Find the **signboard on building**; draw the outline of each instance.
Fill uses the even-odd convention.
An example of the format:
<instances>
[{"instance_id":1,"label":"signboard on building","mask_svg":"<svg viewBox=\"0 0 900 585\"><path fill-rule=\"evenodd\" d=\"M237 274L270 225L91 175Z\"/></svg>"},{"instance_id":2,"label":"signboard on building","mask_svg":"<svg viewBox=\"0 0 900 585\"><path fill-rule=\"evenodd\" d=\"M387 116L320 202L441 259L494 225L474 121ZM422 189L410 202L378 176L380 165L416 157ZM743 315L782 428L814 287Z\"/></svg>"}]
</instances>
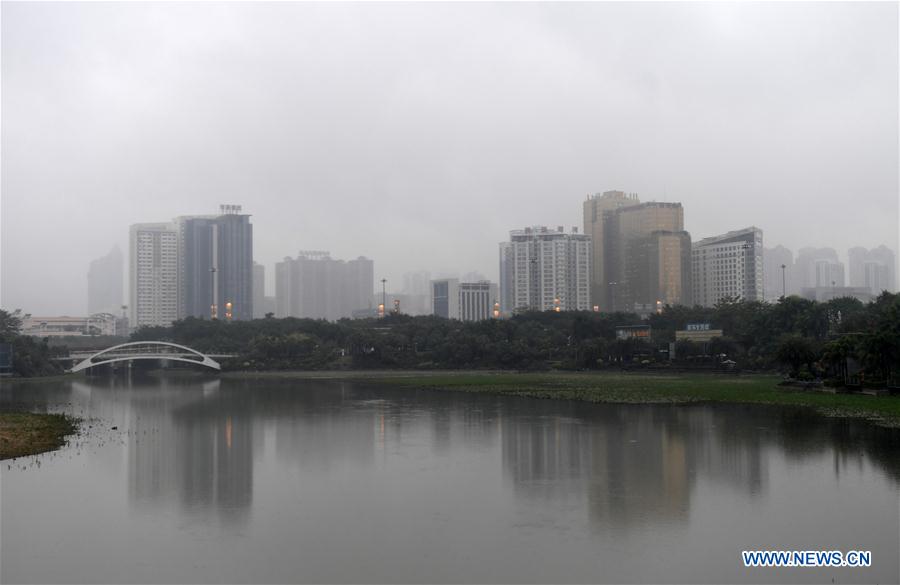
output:
<instances>
[{"instance_id":1,"label":"signboard on building","mask_svg":"<svg viewBox=\"0 0 900 585\"><path fill-rule=\"evenodd\" d=\"M621 340L635 338L645 339L649 340L651 336L651 327L648 325L639 325L637 326L624 326L616 327L615 331L616 333L616 338Z\"/></svg>"},{"instance_id":2,"label":"signboard on building","mask_svg":"<svg viewBox=\"0 0 900 585\"><path fill-rule=\"evenodd\" d=\"M676 340L687 340L700 343L708 342L714 338L723 336L723 330L714 329L705 329L687 329L683 331L675 331Z\"/></svg>"},{"instance_id":3,"label":"signboard on building","mask_svg":"<svg viewBox=\"0 0 900 585\"><path fill-rule=\"evenodd\" d=\"M688 331L709 331L711 328L709 323L687 323L685 330Z\"/></svg>"}]
</instances>

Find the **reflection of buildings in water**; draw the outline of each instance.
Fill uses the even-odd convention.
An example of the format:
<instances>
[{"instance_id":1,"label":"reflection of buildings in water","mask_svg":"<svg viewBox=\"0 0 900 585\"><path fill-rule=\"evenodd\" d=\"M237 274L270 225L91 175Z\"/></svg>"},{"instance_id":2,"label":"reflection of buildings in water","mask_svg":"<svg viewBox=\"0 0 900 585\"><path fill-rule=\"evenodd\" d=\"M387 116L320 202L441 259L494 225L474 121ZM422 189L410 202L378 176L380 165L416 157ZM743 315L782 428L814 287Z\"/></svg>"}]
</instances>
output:
<instances>
[{"instance_id":1,"label":"reflection of buildings in water","mask_svg":"<svg viewBox=\"0 0 900 585\"><path fill-rule=\"evenodd\" d=\"M175 499L189 513L216 512L218 517L227 521L241 521L252 500L254 431L252 424L252 394L240 392L218 392L218 379L213 384L173 386L164 383L142 397L139 390L131 391L132 405L128 448L130 496L137 502L165 503Z\"/></svg>"},{"instance_id":2,"label":"reflection of buildings in water","mask_svg":"<svg viewBox=\"0 0 900 585\"><path fill-rule=\"evenodd\" d=\"M703 479L728 486L732 489L746 491L750 497L758 496L768 482L768 468L762 464L763 443L772 440L767 430L762 425L772 426L771 418L761 418L758 412L754 417L752 408L720 406L715 408L689 408L681 418L688 430L685 434L689 438L693 462L697 472Z\"/></svg>"},{"instance_id":3,"label":"reflection of buildings in water","mask_svg":"<svg viewBox=\"0 0 900 585\"><path fill-rule=\"evenodd\" d=\"M591 446L595 454L588 486L590 515L593 524L598 525L608 522L618 526L648 521L655 522L685 521L687 517L692 476L689 470L689 457L683 436L672 430L652 412L625 408L622 412L616 413L593 433Z\"/></svg>"},{"instance_id":4,"label":"reflection of buildings in water","mask_svg":"<svg viewBox=\"0 0 900 585\"><path fill-rule=\"evenodd\" d=\"M409 391L396 391L383 387L370 388L363 385L330 381L306 381L301 392L294 385L281 390L276 386L267 388L265 400L273 404L264 410L274 429L277 457L286 464L323 469L346 462L369 466L408 440L431 435L431 444L427 447L436 455L446 454L452 447L463 446L482 448L493 443L497 430L497 415L496 400L484 400L454 393L423 393L411 399ZM336 391L339 383L342 391Z\"/></svg>"},{"instance_id":5,"label":"reflection of buildings in water","mask_svg":"<svg viewBox=\"0 0 900 585\"><path fill-rule=\"evenodd\" d=\"M596 526L611 523L618 526L642 522L687 521L693 484L700 478L725 483L731 487L756 494L766 482L765 468L761 464L759 437L735 435L734 428L752 431L755 427L731 418L741 414L707 408L681 408L645 406L604 406L576 419L561 417L505 417L502 426L502 444L504 467L513 480L516 493L526 497L556 498L574 494L586 498L592 523Z\"/></svg>"},{"instance_id":6,"label":"reflection of buildings in water","mask_svg":"<svg viewBox=\"0 0 900 585\"><path fill-rule=\"evenodd\" d=\"M263 417L274 426L275 452L280 462L286 465L324 469L343 462L359 465L370 465L374 459L375 445L389 433L390 419L385 414L384 401L356 396L351 385L341 382L310 382L299 389L293 384L280 387L275 383L266 388L261 406Z\"/></svg>"},{"instance_id":7,"label":"reflection of buildings in water","mask_svg":"<svg viewBox=\"0 0 900 585\"><path fill-rule=\"evenodd\" d=\"M427 414L431 425L433 449L436 454L445 454L450 452L452 447L462 445L479 450L486 449L495 444L497 434L499 415L495 402L464 400L470 396L464 394L448 393L439 397L445 399L431 404Z\"/></svg>"}]
</instances>

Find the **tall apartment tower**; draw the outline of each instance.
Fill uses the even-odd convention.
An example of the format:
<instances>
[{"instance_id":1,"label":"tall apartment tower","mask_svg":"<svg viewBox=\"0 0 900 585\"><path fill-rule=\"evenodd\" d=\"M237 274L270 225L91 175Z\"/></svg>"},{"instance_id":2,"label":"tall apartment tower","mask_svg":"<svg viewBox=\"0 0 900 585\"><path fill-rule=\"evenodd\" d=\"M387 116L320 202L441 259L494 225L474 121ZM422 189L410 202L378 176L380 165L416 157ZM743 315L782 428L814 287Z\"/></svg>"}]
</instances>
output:
<instances>
[{"instance_id":1,"label":"tall apartment tower","mask_svg":"<svg viewBox=\"0 0 900 585\"><path fill-rule=\"evenodd\" d=\"M334 320L352 316L353 311L368 308L374 287L374 266L372 260L362 257L350 261L334 260L327 251L301 251L296 259L287 257L281 262L276 264L276 317L297 317Z\"/></svg>"},{"instance_id":2,"label":"tall apartment tower","mask_svg":"<svg viewBox=\"0 0 900 585\"><path fill-rule=\"evenodd\" d=\"M692 272L693 302L704 307L712 307L725 298L735 298L748 301L763 300L763 273L764 269L763 234L759 228L750 227L703 239L692 245Z\"/></svg>"},{"instance_id":3,"label":"tall apartment tower","mask_svg":"<svg viewBox=\"0 0 900 585\"><path fill-rule=\"evenodd\" d=\"M560 225L555 231L541 225L510 232L510 241L500 243L501 305L504 312L508 313L518 310L590 310L590 275L591 241L589 236L577 233L577 228L573 228L571 233L566 233Z\"/></svg>"},{"instance_id":4,"label":"tall apartment tower","mask_svg":"<svg viewBox=\"0 0 900 585\"><path fill-rule=\"evenodd\" d=\"M778 245L774 248L764 248L763 255L764 292L765 300L772 301L776 300L783 296L789 296L798 292L795 281L793 252L782 245Z\"/></svg>"},{"instance_id":5,"label":"tall apartment tower","mask_svg":"<svg viewBox=\"0 0 900 585\"><path fill-rule=\"evenodd\" d=\"M130 230L130 254L129 295L130 323L132 327L151 326L167 326L178 319L179 264L178 227L172 223L147 223L131 225Z\"/></svg>"},{"instance_id":6,"label":"tall apartment tower","mask_svg":"<svg viewBox=\"0 0 900 585\"><path fill-rule=\"evenodd\" d=\"M591 272L590 303L599 310L607 311L611 309L611 304L608 293L608 282L611 280L607 278L603 245L604 241L604 212L612 211L624 207L638 205L640 201L636 193L626 193L622 191L607 191L600 194L596 194L588 197L583 205L584 234L590 236L592 249L591 258Z\"/></svg>"},{"instance_id":7,"label":"tall apartment tower","mask_svg":"<svg viewBox=\"0 0 900 585\"><path fill-rule=\"evenodd\" d=\"M218 216L189 216L177 218L181 262L179 268L179 313L181 317L192 316L210 318L214 313L217 318L240 320L253 319L253 227L250 221L250 215L242 214L240 206L222 205Z\"/></svg>"},{"instance_id":8,"label":"tall apartment tower","mask_svg":"<svg viewBox=\"0 0 900 585\"><path fill-rule=\"evenodd\" d=\"M466 282L460 283L458 279L442 279L431 281L432 293L431 297L432 313L437 316L465 321L478 321L490 319L494 316L494 306L499 300L497 284L484 280L476 282Z\"/></svg>"},{"instance_id":9,"label":"tall apartment tower","mask_svg":"<svg viewBox=\"0 0 900 585\"><path fill-rule=\"evenodd\" d=\"M896 289L896 262L894 252L883 245L871 250L860 247L851 248L848 252L849 266L849 284L853 287L868 287L873 295L877 295L886 290L893 293Z\"/></svg>"},{"instance_id":10,"label":"tall apartment tower","mask_svg":"<svg viewBox=\"0 0 900 585\"><path fill-rule=\"evenodd\" d=\"M692 304L691 270L691 237L683 228L683 209L681 203L650 202L604 212L604 267L610 310L647 314L667 304Z\"/></svg>"},{"instance_id":11,"label":"tall apartment tower","mask_svg":"<svg viewBox=\"0 0 900 585\"><path fill-rule=\"evenodd\" d=\"M106 256L94 260L90 263L87 276L88 286L88 314L107 313L118 315L123 303L123 256L118 246L114 246Z\"/></svg>"}]
</instances>

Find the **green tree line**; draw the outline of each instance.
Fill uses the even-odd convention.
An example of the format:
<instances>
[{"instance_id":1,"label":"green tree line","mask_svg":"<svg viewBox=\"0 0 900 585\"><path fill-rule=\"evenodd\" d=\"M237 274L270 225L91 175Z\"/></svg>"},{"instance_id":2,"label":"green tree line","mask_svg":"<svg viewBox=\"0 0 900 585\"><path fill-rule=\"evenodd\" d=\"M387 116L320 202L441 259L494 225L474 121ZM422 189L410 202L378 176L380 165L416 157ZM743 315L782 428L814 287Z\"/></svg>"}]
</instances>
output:
<instances>
[{"instance_id":1,"label":"green tree line","mask_svg":"<svg viewBox=\"0 0 900 585\"><path fill-rule=\"evenodd\" d=\"M132 334L132 340L169 340L206 352L233 353L239 356L226 365L235 369L407 368L594 369L618 365L661 361L662 353L688 323L703 322L723 331L723 336L704 344L680 340L676 345L675 364L710 364L725 356L745 369L771 369L783 367L795 375L840 375L850 357L873 379L885 379L900 368L900 294L884 293L870 304L848 297L821 303L792 296L774 303L726 299L712 308L669 306L645 319L629 313L560 312L525 312L506 319L464 322L429 316L390 315L383 318L334 321L291 318L270 318L236 322L188 318L167 327L145 327ZM616 339L617 326L650 325L652 339Z\"/></svg>"}]
</instances>

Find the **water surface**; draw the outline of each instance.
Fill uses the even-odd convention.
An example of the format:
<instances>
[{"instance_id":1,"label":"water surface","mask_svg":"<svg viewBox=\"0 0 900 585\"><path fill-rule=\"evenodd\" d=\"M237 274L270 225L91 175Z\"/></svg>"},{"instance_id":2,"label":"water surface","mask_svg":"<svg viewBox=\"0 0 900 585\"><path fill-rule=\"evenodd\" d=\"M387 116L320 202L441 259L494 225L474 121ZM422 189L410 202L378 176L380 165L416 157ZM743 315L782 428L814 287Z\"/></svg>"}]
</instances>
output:
<instances>
[{"instance_id":1,"label":"water surface","mask_svg":"<svg viewBox=\"0 0 900 585\"><path fill-rule=\"evenodd\" d=\"M727 405L692 406L604 405L399 389L354 382L75 378L47 383L5 384L0 389L0 407L69 412L86 418L83 434L55 453L3 462L0 500L0 580L6 583L516 582L520 583L797 582L899 582L900 568L900 440L897 433L856 421L824 419L801 410ZM874 567L866 569L744 569L739 555L743 549L871 549Z\"/></svg>"}]
</instances>

